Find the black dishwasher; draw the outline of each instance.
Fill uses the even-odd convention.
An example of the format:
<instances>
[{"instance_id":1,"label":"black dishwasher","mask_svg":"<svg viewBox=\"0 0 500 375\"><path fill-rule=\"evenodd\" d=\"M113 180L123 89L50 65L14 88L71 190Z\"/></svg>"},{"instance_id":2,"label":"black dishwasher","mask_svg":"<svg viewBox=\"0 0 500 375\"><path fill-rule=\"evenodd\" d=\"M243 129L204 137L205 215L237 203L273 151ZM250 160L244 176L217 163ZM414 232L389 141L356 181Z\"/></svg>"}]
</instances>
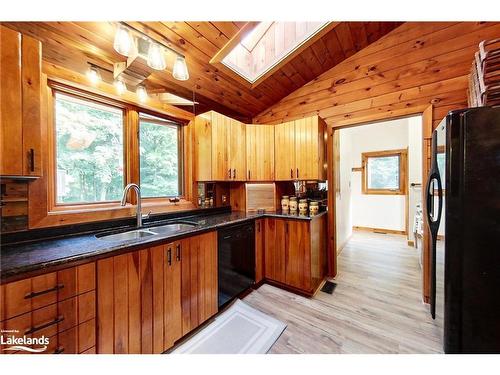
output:
<instances>
[{"instance_id":1,"label":"black dishwasher","mask_svg":"<svg viewBox=\"0 0 500 375\"><path fill-rule=\"evenodd\" d=\"M255 280L255 249L254 222L226 226L218 231L218 306L220 307L254 284Z\"/></svg>"}]
</instances>

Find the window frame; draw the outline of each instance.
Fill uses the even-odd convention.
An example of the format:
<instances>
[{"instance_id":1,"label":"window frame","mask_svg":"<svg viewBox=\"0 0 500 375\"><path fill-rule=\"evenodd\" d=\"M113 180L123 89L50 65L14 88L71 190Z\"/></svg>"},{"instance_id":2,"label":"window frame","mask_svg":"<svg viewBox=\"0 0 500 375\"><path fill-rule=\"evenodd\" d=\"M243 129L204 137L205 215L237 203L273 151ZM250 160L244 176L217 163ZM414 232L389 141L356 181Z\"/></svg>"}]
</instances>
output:
<instances>
[{"instance_id":1,"label":"window frame","mask_svg":"<svg viewBox=\"0 0 500 375\"><path fill-rule=\"evenodd\" d=\"M127 198L127 206L121 207L120 201L85 202L77 203L57 203L57 171L56 138L56 101L55 97L56 93L75 97L81 100L93 101L101 105L109 106L122 109L124 114L123 129L124 133L123 138L124 151L123 162L124 187L130 183L140 184L139 133L140 113L160 118L178 124L179 143L180 151L179 155L180 183L182 187L179 203L170 203L170 197L151 197L143 199L143 208L148 208L156 212L170 211L167 207L174 206L182 207L191 204L186 196L186 190L188 174L184 169L186 156L184 141L185 126L187 123L150 109L131 104L125 103L115 99L78 88L57 81L47 80L48 93L47 98L47 106L48 110L46 114L48 126L47 133L48 164L47 193L47 207L49 216L61 213L80 213L115 210L129 210L131 205L136 205L136 198L130 193Z\"/></svg>"},{"instance_id":2,"label":"window frame","mask_svg":"<svg viewBox=\"0 0 500 375\"><path fill-rule=\"evenodd\" d=\"M137 135L137 140L138 148L140 147L140 131L141 121L145 120L145 121L162 126L166 126L162 121L168 122L177 127L177 133L178 165L178 188L179 194L175 196L168 196L168 195L156 197L144 197L143 200L152 201L159 201L177 197L177 198L184 199L185 193L185 182L184 159L184 140L182 128L182 124L166 117L160 114L154 114L150 111L141 110L138 114ZM137 156L138 160L137 164L139 169L137 170L139 185L140 186L141 175L140 160L140 153L138 149ZM158 118L159 120L152 118L147 118L141 117L141 114Z\"/></svg>"},{"instance_id":3,"label":"window frame","mask_svg":"<svg viewBox=\"0 0 500 375\"><path fill-rule=\"evenodd\" d=\"M362 162L362 194L383 195L407 195L407 174L408 166L407 149L398 149L396 150L385 150L381 151L365 152L361 154ZM368 188L368 161L370 158L385 157L389 157L392 156L399 156L399 189L374 189Z\"/></svg>"}]
</instances>

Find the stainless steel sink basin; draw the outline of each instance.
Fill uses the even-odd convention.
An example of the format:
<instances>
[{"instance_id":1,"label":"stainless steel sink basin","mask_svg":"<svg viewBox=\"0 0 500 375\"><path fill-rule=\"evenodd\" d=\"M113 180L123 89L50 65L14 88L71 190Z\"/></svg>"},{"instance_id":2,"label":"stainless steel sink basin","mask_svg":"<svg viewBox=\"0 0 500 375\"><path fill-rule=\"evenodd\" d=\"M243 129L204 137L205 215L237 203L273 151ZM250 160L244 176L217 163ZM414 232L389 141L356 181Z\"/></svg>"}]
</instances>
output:
<instances>
[{"instance_id":1,"label":"stainless steel sink basin","mask_svg":"<svg viewBox=\"0 0 500 375\"><path fill-rule=\"evenodd\" d=\"M194 223L181 222L183 223L174 223L148 228L151 232L158 233L158 234L169 233L173 232L186 230L196 226L198 225Z\"/></svg>"},{"instance_id":2,"label":"stainless steel sink basin","mask_svg":"<svg viewBox=\"0 0 500 375\"><path fill-rule=\"evenodd\" d=\"M126 232L114 234L99 236L100 237L96 237L101 240L112 241L117 241L134 240L143 238L156 235L156 233L154 233L148 230L144 230L140 229L141 230L134 230Z\"/></svg>"}]
</instances>

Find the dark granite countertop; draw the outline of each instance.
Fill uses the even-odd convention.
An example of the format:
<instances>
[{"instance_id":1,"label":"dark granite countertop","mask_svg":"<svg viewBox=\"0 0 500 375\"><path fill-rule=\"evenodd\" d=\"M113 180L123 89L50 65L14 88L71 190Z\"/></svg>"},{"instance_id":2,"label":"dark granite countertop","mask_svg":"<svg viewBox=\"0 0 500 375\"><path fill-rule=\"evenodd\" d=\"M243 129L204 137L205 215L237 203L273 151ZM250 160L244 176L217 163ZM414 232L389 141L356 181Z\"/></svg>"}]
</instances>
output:
<instances>
[{"instance_id":1,"label":"dark granite countertop","mask_svg":"<svg viewBox=\"0 0 500 375\"><path fill-rule=\"evenodd\" d=\"M264 217L273 217L303 220L312 220L325 214L325 211L314 217L284 214L270 212L263 214L240 212L236 211L197 216L190 216L148 223L144 228L166 224L173 221L185 221L196 222L196 226L183 230L167 233L163 233L138 239L111 241L97 238L96 234L110 233L127 231L135 228L127 226L111 230L103 229L92 232L69 234L53 238L7 244L1 247L0 254L0 280L1 284L52 271L135 250L148 247L213 230L228 225L235 224Z\"/></svg>"}]
</instances>

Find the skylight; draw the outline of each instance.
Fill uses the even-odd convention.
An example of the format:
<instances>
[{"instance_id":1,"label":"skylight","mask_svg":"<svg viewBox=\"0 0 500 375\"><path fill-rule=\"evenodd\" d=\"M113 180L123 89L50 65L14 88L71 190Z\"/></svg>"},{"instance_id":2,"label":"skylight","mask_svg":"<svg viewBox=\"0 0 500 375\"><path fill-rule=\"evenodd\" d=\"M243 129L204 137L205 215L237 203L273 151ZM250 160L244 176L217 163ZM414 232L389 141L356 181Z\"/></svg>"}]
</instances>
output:
<instances>
[{"instance_id":1,"label":"skylight","mask_svg":"<svg viewBox=\"0 0 500 375\"><path fill-rule=\"evenodd\" d=\"M225 57L222 61L223 64L251 83L255 83L262 76L278 64L326 26L329 22L260 22L257 26L244 37Z\"/></svg>"}]
</instances>

